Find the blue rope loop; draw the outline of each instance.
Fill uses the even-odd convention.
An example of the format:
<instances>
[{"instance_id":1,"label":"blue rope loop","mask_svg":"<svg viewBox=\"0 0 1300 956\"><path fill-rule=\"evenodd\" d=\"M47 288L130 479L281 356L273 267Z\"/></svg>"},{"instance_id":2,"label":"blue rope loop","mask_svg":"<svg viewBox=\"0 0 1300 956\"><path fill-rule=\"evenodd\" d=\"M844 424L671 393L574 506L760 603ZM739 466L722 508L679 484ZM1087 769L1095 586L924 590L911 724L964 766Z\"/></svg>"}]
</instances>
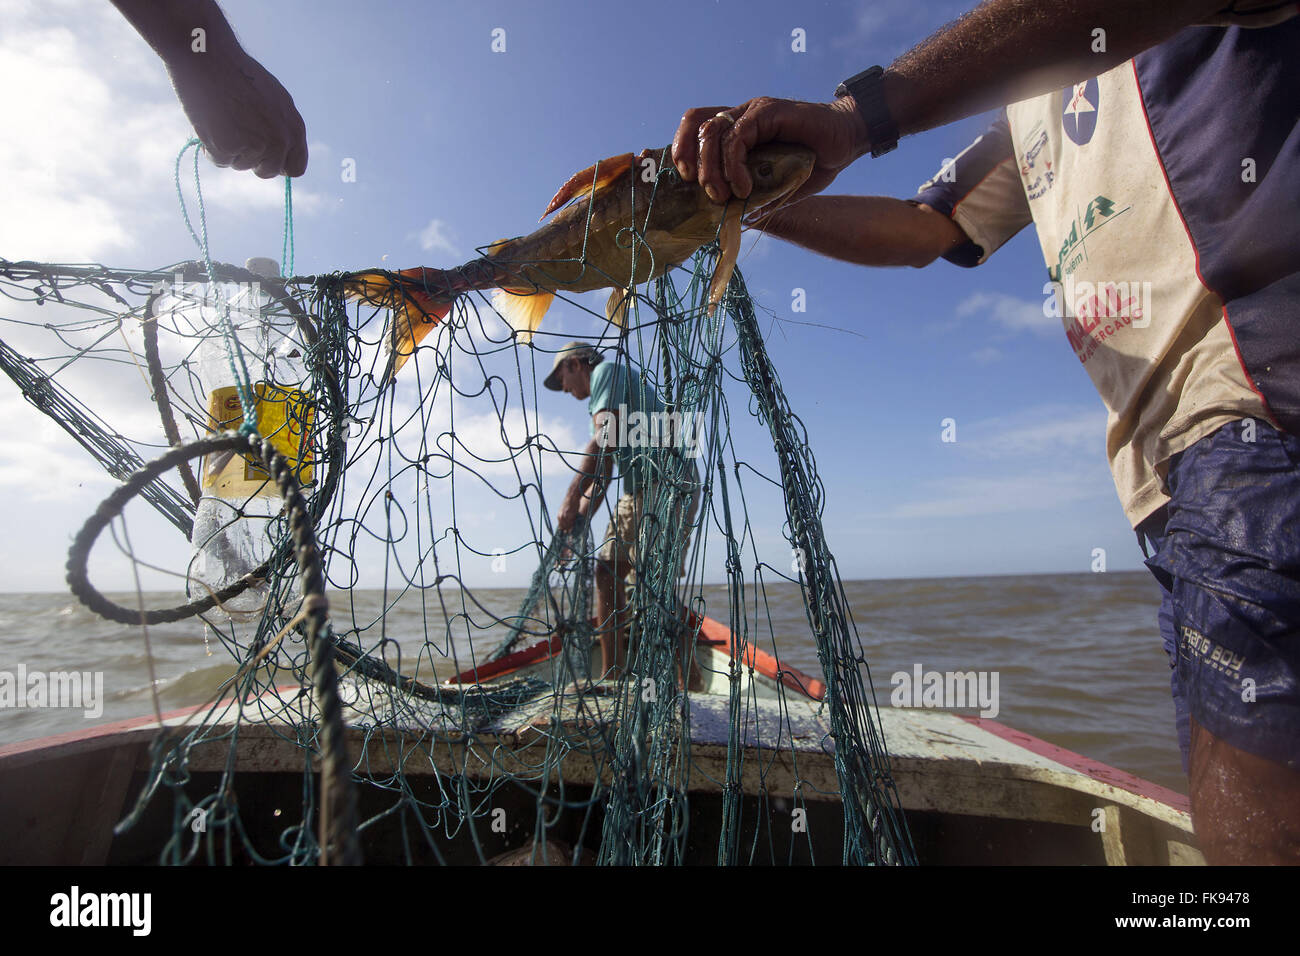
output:
<instances>
[{"instance_id":1,"label":"blue rope loop","mask_svg":"<svg viewBox=\"0 0 1300 956\"><path fill-rule=\"evenodd\" d=\"M292 179L287 174L284 178L284 206L285 210L282 246L282 276L287 279L294 275L294 243L292 197Z\"/></svg>"},{"instance_id":2,"label":"blue rope loop","mask_svg":"<svg viewBox=\"0 0 1300 956\"><path fill-rule=\"evenodd\" d=\"M182 147L176 159L174 179L183 220L201 255L220 314L220 322L230 370L239 397L243 420L237 432L244 435L257 435L257 400L243 352L230 315L230 304L225 301L219 284L216 279L210 252L205 209L200 180L199 161L202 145L199 139L191 138ZM291 178L286 175L284 191L285 203L282 249L282 276L291 277L294 269L294 246ZM185 153L193 147L193 171L199 218L199 229L196 233L181 189L180 170Z\"/></svg>"}]
</instances>

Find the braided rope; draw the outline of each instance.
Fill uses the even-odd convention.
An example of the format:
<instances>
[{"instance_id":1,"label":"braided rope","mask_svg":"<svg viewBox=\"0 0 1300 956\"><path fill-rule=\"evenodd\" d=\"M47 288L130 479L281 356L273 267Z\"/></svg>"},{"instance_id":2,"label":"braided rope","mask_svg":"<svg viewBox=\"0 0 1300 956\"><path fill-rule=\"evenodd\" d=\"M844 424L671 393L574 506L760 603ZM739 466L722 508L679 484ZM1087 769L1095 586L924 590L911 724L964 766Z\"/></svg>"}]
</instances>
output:
<instances>
[{"instance_id":1,"label":"braided rope","mask_svg":"<svg viewBox=\"0 0 1300 956\"><path fill-rule=\"evenodd\" d=\"M67 581L73 594L94 612L112 621L129 625L174 623L207 611L243 592L246 588L267 579L270 569L280 563L286 550L282 544L273 557L233 582L206 596L176 607L143 611L116 604L97 590L89 580L87 565L90 551L99 535L123 510L128 502L157 477L181 463L200 456L225 451L249 452L260 455L262 442L256 450L247 442L248 436L226 433L201 439L175 448L136 471L104 500L75 536L67 561Z\"/></svg>"},{"instance_id":2,"label":"braided rope","mask_svg":"<svg viewBox=\"0 0 1300 956\"><path fill-rule=\"evenodd\" d=\"M214 594L181 607L157 611L129 610L105 598L88 580L85 563L96 538L142 488L160 474L193 457L227 451L259 457L284 498L290 534L301 580L313 695L320 717L320 751L324 781L320 827L320 864L357 865L362 861L356 835L357 813L347 757L344 723L332 642L321 639L329 617L323 565L309 510L288 460L260 436L229 432L175 448L142 468L104 500L76 536L68 558L68 584L75 595L92 610L106 618L128 624L174 622L201 612L232 596L251 581L266 576L266 563Z\"/></svg>"}]
</instances>

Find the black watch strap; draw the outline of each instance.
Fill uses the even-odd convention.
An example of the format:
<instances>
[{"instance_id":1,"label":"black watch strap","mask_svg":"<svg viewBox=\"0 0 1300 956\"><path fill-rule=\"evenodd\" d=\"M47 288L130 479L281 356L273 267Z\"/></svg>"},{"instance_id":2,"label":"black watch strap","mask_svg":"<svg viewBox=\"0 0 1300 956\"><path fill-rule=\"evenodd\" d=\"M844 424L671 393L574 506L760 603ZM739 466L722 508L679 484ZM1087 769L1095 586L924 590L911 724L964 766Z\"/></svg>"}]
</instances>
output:
<instances>
[{"instance_id":1,"label":"black watch strap","mask_svg":"<svg viewBox=\"0 0 1300 956\"><path fill-rule=\"evenodd\" d=\"M869 69L857 74L841 83L835 91L836 97L852 95L867 127L872 157L879 157L897 147L898 129L889 113L884 97L882 79L884 71L881 66L874 66Z\"/></svg>"}]
</instances>

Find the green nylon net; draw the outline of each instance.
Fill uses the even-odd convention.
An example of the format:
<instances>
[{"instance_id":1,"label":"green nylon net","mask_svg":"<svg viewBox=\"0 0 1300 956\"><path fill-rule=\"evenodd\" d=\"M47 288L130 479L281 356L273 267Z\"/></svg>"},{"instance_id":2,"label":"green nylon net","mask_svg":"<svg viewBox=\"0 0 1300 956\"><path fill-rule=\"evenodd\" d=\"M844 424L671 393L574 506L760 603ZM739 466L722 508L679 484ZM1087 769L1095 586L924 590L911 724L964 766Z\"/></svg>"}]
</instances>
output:
<instances>
[{"instance_id":1,"label":"green nylon net","mask_svg":"<svg viewBox=\"0 0 1300 956\"><path fill-rule=\"evenodd\" d=\"M385 309L347 299L343 274L277 280L221 264L186 263L150 271L0 260L0 369L118 481L137 473L138 506L152 509L180 548L154 554L114 515L96 559L168 575L174 590L124 597L125 622L142 629L140 611L215 603L177 625L231 658L231 675L211 701L158 734L115 835L117 858L163 862L314 864L329 840L351 840L355 861L399 863L915 863L894 783L866 660L822 525L823 493L805 431L786 399L739 271L712 318L706 300L718 249L712 245L637 293L624 336L607 335L605 360L632 366L698 437L692 455L660 454L637 516L635 579L620 591L632 654L617 680L594 681L601 627L593 595L598 553L620 490L615 480L598 517L566 534L556 530L558 499L581 456L555 439L558 424L539 410L540 386L563 339L544 330L522 347L481 294L463 294L391 385L382 384ZM291 451L306 507L300 519L254 495L235 501L216 523L195 518L208 489L198 459L140 481L138 470L168 448L212 434L211 383L203 380L204 348L238 346L252 383L275 383L283 415L257 424L264 437ZM295 562L294 521L314 530L330 608L321 638L336 668L346 756L332 762L324 744L320 682L301 614L305 580ZM240 523L252 531L262 563L239 594L211 601L221 584L200 575L198 552ZM767 496L782 512L790 566L767 561L749 501ZM239 343L221 313L257 282L256 317L278 337ZM791 669L763 676L758 653L781 662L796 643L815 646L821 689ZM92 385L134 396L151 413L113 422L84 396ZM484 587L498 566L533 567L527 589ZM736 435L756 428L771 455L744 456ZM774 610L778 597L805 612L799 621ZM708 692L682 689L693 667ZM703 581L708 564L725 570L722 584ZM604 322L576 298L567 306Z\"/></svg>"}]
</instances>

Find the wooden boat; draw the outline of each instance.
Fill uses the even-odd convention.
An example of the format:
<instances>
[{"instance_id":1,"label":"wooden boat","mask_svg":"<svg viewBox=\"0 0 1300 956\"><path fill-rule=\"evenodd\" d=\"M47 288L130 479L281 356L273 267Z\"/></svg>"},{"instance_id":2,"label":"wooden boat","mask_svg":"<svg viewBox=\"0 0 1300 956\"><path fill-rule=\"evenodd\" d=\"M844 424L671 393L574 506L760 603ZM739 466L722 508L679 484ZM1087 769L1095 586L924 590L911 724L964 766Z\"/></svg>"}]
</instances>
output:
<instances>
[{"instance_id":1,"label":"wooden boat","mask_svg":"<svg viewBox=\"0 0 1300 956\"><path fill-rule=\"evenodd\" d=\"M1204 864L1193 836L1186 797L992 721L946 711L885 708L878 712L901 802L921 864ZM83 864L152 863L174 830L173 810L165 793L154 799L136 825L117 837L112 832L144 786L159 725L151 716L0 748L0 864ZM797 840L770 826L774 842L760 862L838 862L842 819L822 683L750 645L736 654L745 705L741 730L745 744L743 817L753 829L762 809L771 817L790 812L788 795L799 781L808 832ZM354 683L348 744L357 765L379 780L400 770L410 788L434 787L435 774L506 773L527 767L555 729L556 701L552 688L487 717L471 730L431 735L428 724L364 726L388 688L370 698L367 687ZM300 812L304 753L297 740L293 687L266 694L244 709L244 721L233 738L223 732L236 723L233 703L217 716L210 740L191 749L187 770L198 794L211 793L233 754L241 820L251 839L273 846L287 815ZM709 685L689 698L691 824L684 862L716 861L721 794L727 759L732 641L727 627L703 617L695 651ZM480 693L553 675L561 649L554 638L449 680L447 693ZM615 695L560 693L560 722L577 735L609 723ZM363 848L368 863L392 863L404 859L397 818L367 826ZM565 760L564 787L570 797L596 784L600 761ZM468 839L447 840L435 854L447 862L476 862L481 858ZM516 800L522 819L533 819L536 798L521 788L506 787L492 796L501 806ZM521 837L481 831L477 835L487 856L518 851ZM385 809L385 790L360 788L363 819ZM555 839L582 842L582 831L559 820ZM198 707L163 715L168 727L194 720ZM434 859L434 851L416 846L416 862ZM587 827L587 843L600 829Z\"/></svg>"}]
</instances>

